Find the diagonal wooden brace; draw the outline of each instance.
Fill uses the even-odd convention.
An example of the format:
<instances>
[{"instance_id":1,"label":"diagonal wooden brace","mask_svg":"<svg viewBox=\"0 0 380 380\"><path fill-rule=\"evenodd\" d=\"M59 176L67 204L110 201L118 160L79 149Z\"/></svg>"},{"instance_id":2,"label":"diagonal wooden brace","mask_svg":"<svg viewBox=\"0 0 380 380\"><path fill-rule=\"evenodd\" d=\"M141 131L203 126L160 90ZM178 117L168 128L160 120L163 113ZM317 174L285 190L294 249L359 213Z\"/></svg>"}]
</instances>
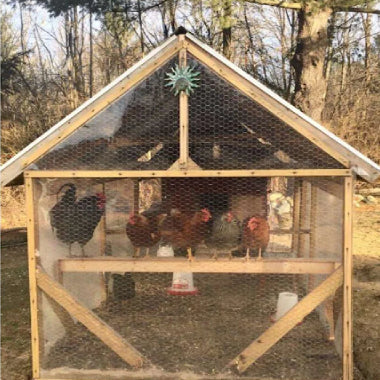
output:
<instances>
[{"instance_id":1,"label":"diagonal wooden brace","mask_svg":"<svg viewBox=\"0 0 380 380\"><path fill-rule=\"evenodd\" d=\"M245 349L234 359L227 366L236 368L239 373L242 373L259 358L301 321L320 304L335 293L338 288L343 284L343 270L341 266L339 268L298 303L287 313L269 328Z\"/></svg>"},{"instance_id":2,"label":"diagonal wooden brace","mask_svg":"<svg viewBox=\"0 0 380 380\"><path fill-rule=\"evenodd\" d=\"M40 269L37 272L37 285L42 290L50 297L65 309L68 313L74 317L126 362L133 367L141 367L143 363L146 359L131 345L121 336L91 311L82 304L76 299L61 285Z\"/></svg>"}]
</instances>

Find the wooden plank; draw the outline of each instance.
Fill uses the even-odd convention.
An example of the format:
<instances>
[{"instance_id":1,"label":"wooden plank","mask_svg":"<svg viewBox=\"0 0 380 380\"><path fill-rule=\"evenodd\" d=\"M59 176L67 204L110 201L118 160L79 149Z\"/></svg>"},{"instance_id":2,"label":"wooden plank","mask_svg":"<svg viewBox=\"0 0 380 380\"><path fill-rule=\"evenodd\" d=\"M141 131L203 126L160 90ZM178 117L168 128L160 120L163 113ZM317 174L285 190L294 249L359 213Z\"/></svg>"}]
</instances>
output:
<instances>
[{"instance_id":1,"label":"wooden plank","mask_svg":"<svg viewBox=\"0 0 380 380\"><path fill-rule=\"evenodd\" d=\"M343 284L343 267L339 268L297 304L287 313L270 327L260 336L245 349L234 359L229 364L230 367L235 367L239 373L242 373L266 352L310 313L320 304L326 299L334 294L337 289Z\"/></svg>"},{"instance_id":2,"label":"wooden plank","mask_svg":"<svg viewBox=\"0 0 380 380\"><path fill-rule=\"evenodd\" d=\"M38 305L39 301L38 296L36 276L36 268L37 262L35 241L36 235L35 225L36 221L34 210L34 197L33 182L32 178L25 178L26 211L27 215L27 228L28 250L29 283L30 301L31 325L32 364L33 377L38 378L40 371L40 340L39 335L38 312Z\"/></svg>"},{"instance_id":3,"label":"wooden plank","mask_svg":"<svg viewBox=\"0 0 380 380\"><path fill-rule=\"evenodd\" d=\"M300 204L301 194L300 185L300 181L299 179L295 179L294 187L293 204L293 225L292 227L294 232L292 237L291 250L297 252L298 252L298 242L300 231L300 208L301 208Z\"/></svg>"},{"instance_id":4,"label":"wooden plank","mask_svg":"<svg viewBox=\"0 0 380 380\"><path fill-rule=\"evenodd\" d=\"M270 112L282 120L299 133L305 137L328 154L346 167L350 167L350 162L342 155L330 146L328 137L320 132L318 138L309 131L310 126L306 121L295 114L283 105L270 96L232 69L189 40L187 50L196 58L211 69L219 76L224 79L247 96L264 107Z\"/></svg>"},{"instance_id":5,"label":"wooden plank","mask_svg":"<svg viewBox=\"0 0 380 380\"><path fill-rule=\"evenodd\" d=\"M72 117L65 123L60 126L60 132L50 138L46 138L43 144L31 151L23 162L22 167L26 167L61 141L67 137L93 117L104 109L118 98L134 87L178 53L181 46L177 41L165 47L159 52L157 52L156 56L138 68L113 87L101 97L95 100L79 113Z\"/></svg>"},{"instance_id":6,"label":"wooden plank","mask_svg":"<svg viewBox=\"0 0 380 380\"><path fill-rule=\"evenodd\" d=\"M169 177L271 177L286 176L293 177L316 176L347 176L351 175L351 171L347 169L299 169L295 170L287 169L278 169L274 170L193 170L183 171L179 170L161 171L107 171L97 170L89 171L85 170L73 171L41 171L33 170L24 172L25 177L42 178L129 178Z\"/></svg>"},{"instance_id":7,"label":"wooden plank","mask_svg":"<svg viewBox=\"0 0 380 380\"><path fill-rule=\"evenodd\" d=\"M135 371L129 371L120 369L118 370L95 370L73 369L71 368L67 370L60 368L61 369L47 370L43 370L43 376L39 380L117 380L163 380L178 380L182 379L213 380L231 380L232 378L228 375L221 377L221 374L210 375L202 374L201 376L191 375L179 376L178 372L169 372L158 368ZM243 380L279 380L272 377L257 377L245 376Z\"/></svg>"},{"instance_id":8,"label":"wooden plank","mask_svg":"<svg viewBox=\"0 0 380 380\"><path fill-rule=\"evenodd\" d=\"M343 305L343 380L353 380L353 356L352 352L353 348L352 337L352 231L352 215L353 211L352 207L353 201L353 177L346 177L345 182L344 209L344 252L343 256L344 260L344 287L343 296L344 300Z\"/></svg>"},{"instance_id":9,"label":"wooden plank","mask_svg":"<svg viewBox=\"0 0 380 380\"><path fill-rule=\"evenodd\" d=\"M314 260L316 252L316 245L317 241L316 237L317 219L317 206L318 202L317 195L318 190L312 182L311 184L310 208L310 228L309 251L309 258ZM315 286L315 276L309 275L308 287L309 293Z\"/></svg>"},{"instance_id":10,"label":"wooden plank","mask_svg":"<svg viewBox=\"0 0 380 380\"><path fill-rule=\"evenodd\" d=\"M180 169L186 170L188 166L189 150L189 119L188 96L183 90L179 95L179 117L180 139L180 148L179 165ZM187 61L187 53L186 48L182 48L179 52L179 67L186 67ZM179 41L183 42L185 38L184 34L179 36Z\"/></svg>"},{"instance_id":11,"label":"wooden plank","mask_svg":"<svg viewBox=\"0 0 380 380\"><path fill-rule=\"evenodd\" d=\"M308 185L303 179L301 182L301 187L300 210L300 228L305 228L306 217L308 212L308 197L309 193L308 189ZM306 248L305 250L306 242L306 236L299 234L298 237L298 246L297 257L306 257Z\"/></svg>"},{"instance_id":12,"label":"wooden plank","mask_svg":"<svg viewBox=\"0 0 380 380\"><path fill-rule=\"evenodd\" d=\"M188 156L187 161L187 169L186 167L187 172L199 171L203 169L199 166ZM185 170L180 168L182 168L180 162L179 158L178 160L174 162L170 168L169 167L168 171L174 171Z\"/></svg>"},{"instance_id":13,"label":"wooden plank","mask_svg":"<svg viewBox=\"0 0 380 380\"><path fill-rule=\"evenodd\" d=\"M220 258L217 260L210 258L199 258L195 257L194 261L190 261L184 258L164 258L138 259L126 257L101 257L97 258L69 258L60 260L61 271L68 272L176 272L213 273L284 273L303 274L307 273L320 274L328 274L334 272L337 262L330 260L284 259L264 259L260 260L252 259L248 261L242 258L234 258L231 260L227 258Z\"/></svg>"},{"instance_id":14,"label":"wooden plank","mask_svg":"<svg viewBox=\"0 0 380 380\"><path fill-rule=\"evenodd\" d=\"M105 256L106 255L107 243L107 208L105 208L105 212L101 218L99 227L100 229L100 252L101 256ZM102 301L104 302L107 300L108 292L108 285L105 273L99 273L100 281L100 285ZM106 197L106 183L102 182L102 192Z\"/></svg>"},{"instance_id":15,"label":"wooden plank","mask_svg":"<svg viewBox=\"0 0 380 380\"><path fill-rule=\"evenodd\" d=\"M91 311L89 310L64 289L65 288L51 278L41 270L39 270L36 275L38 287L43 291L86 327L104 343L125 361L133 367L141 367L145 360L141 354L122 337L115 331Z\"/></svg>"}]
</instances>

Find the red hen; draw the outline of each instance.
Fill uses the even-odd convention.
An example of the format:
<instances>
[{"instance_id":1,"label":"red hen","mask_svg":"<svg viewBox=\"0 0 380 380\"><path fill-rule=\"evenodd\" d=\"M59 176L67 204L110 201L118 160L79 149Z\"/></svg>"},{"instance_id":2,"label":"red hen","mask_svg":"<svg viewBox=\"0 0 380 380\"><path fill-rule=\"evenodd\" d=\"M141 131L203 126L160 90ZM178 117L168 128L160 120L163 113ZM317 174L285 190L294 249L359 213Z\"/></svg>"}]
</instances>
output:
<instances>
[{"instance_id":1,"label":"red hen","mask_svg":"<svg viewBox=\"0 0 380 380\"><path fill-rule=\"evenodd\" d=\"M242 244L246 251L246 259L250 259L250 251L253 250L258 253L258 259L262 259L262 254L266 249L269 242L269 227L268 223L266 219L260 216L251 216L244 221L243 227Z\"/></svg>"},{"instance_id":2,"label":"red hen","mask_svg":"<svg viewBox=\"0 0 380 380\"><path fill-rule=\"evenodd\" d=\"M174 249L179 248L183 248L187 249L188 257L189 260L193 260L192 247L194 247L200 243L205 239L209 229L207 224L212 217L210 211L205 208L199 211L198 211L191 215L185 214L176 209L173 209L170 214L163 220L159 227L160 233L164 243L170 243Z\"/></svg>"}]
</instances>

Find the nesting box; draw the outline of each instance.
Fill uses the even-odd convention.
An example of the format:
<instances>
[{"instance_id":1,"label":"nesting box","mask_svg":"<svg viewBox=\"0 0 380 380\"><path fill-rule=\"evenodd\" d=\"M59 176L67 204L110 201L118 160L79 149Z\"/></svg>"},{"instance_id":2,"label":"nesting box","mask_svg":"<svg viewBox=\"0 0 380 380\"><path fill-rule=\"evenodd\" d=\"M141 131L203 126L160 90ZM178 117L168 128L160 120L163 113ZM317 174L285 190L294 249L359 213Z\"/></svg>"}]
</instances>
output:
<instances>
[{"instance_id":1,"label":"nesting box","mask_svg":"<svg viewBox=\"0 0 380 380\"><path fill-rule=\"evenodd\" d=\"M351 297L352 245L352 191L356 173L369 182L379 177L379 167L191 35L186 34L172 37L8 162L2 169L2 186L23 174L26 183L32 333L33 375L35 379L72 379L185 378L189 376L227 378L352 379ZM176 272L191 273L199 294L192 296L171 296L167 291ZM296 293L299 301L285 314L273 321L279 294L284 292ZM159 246L166 247L174 256L156 256Z\"/></svg>"}]
</instances>

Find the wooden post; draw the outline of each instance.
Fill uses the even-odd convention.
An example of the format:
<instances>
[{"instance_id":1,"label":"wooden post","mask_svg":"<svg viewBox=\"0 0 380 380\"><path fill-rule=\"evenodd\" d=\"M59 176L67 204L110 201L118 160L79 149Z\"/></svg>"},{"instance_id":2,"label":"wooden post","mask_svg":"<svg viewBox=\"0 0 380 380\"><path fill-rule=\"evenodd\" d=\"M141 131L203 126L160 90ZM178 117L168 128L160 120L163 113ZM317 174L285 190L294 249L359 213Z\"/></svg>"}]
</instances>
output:
<instances>
[{"instance_id":1,"label":"wooden post","mask_svg":"<svg viewBox=\"0 0 380 380\"><path fill-rule=\"evenodd\" d=\"M344 182L345 186L344 197L344 248L343 256L344 264L344 284L343 295L344 299L343 304L343 380L353 380L353 367L352 344L352 214L353 192L353 176L350 177L346 177Z\"/></svg>"},{"instance_id":2,"label":"wooden post","mask_svg":"<svg viewBox=\"0 0 380 380\"><path fill-rule=\"evenodd\" d=\"M318 190L314 183L310 183L311 190L310 213L310 228L309 251L309 258L312 259L315 257L316 249L316 228L317 224L316 220L317 204L317 194ZM309 274L308 285L309 293L315 286L315 276Z\"/></svg>"},{"instance_id":3,"label":"wooden post","mask_svg":"<svg viewBox=\"0 0 380 380\"><path fill-rule=\"evenodd\" d=\"M180 140L180 150L179 165L180 169L186 170L188 165L189 149L189 125L188 102L188 98L187 94L182 90L179 95L179 106ZM182 68L186 66L187 62L187 55L186 48L182 48L179 52L179 66ZM179 38L180 42L185 40L185 35L180 35Z\"/></svg>"},{"instance_id":4,"label":"wooden post","mask_svg":"<svg viewBox=\"0 0 380 380\"><path fill-rule=\"evenodd\" d=\"M31 315L31 334L32 356L32 372L34 378L39 378L40 374L40 348L38 318L38 296L36 276L36 249L35 242L36 234L35 227L34 198L33 180L30 178L25 178L26 203L27 219L28 256L29 276L30 305Z\"/></svg>"},{"instance_id":5,"label":"wooden post","mask_svg":"<svg viewBox=\"0 0 380 380\"><path fill-rule=\"evenodd\" d=\"M301 181L297 178L294 179L295 184L294 185L293 208L293 231L291 247L292 252L296 252L296 256L298 257L298 245L299 241L300 221L301 198L300 187L300 183Z\"/></svg>"},{"instance_id":6,"label":"wooden post","mask_svg":"<svg viewBox=\"0 0 380 380\"><path fill-rule=\"evenodd\" d=\"M106 254L107 238L106 210L106 206L105 205L104 214L101 218L100 223L100 256L105 256ZM102 273L99 273L102 296L103 301L107 301L108 290L108 286L106 278L106 274L104 272L100 272ZM102 183L102 191L105 196L106 194L106 188L105 183Z\"/></svg>"},{"instance_id":7,"label":"wooden post","mask_svg":"<svg viewBox=\"0 0 380 380\"><path fill-rule=\"evenodd\" d=\"M303 180L301 180L301 189L300 210L300 227L302 228L306 228L304 224L305 220L306 220L308 201L308 188L307 183ZM298 246L297 257L305 257L305 240L307 236L303 234L299 234L298 237ZM309 227L308 225L307 228Z\"/></svg>"},{"instance_id":8,"label":"wooden post","mask_svg":"<svg viewBox=\"0 0 380 380\"><path fill-rule=\"evenodd\" d=\"M133 201L134 205L133 208L135 212L139 212L139 198L140 192L139 179L134 179L133 183L134 185L134 194Z\"/></svg>"}]
</instances>

